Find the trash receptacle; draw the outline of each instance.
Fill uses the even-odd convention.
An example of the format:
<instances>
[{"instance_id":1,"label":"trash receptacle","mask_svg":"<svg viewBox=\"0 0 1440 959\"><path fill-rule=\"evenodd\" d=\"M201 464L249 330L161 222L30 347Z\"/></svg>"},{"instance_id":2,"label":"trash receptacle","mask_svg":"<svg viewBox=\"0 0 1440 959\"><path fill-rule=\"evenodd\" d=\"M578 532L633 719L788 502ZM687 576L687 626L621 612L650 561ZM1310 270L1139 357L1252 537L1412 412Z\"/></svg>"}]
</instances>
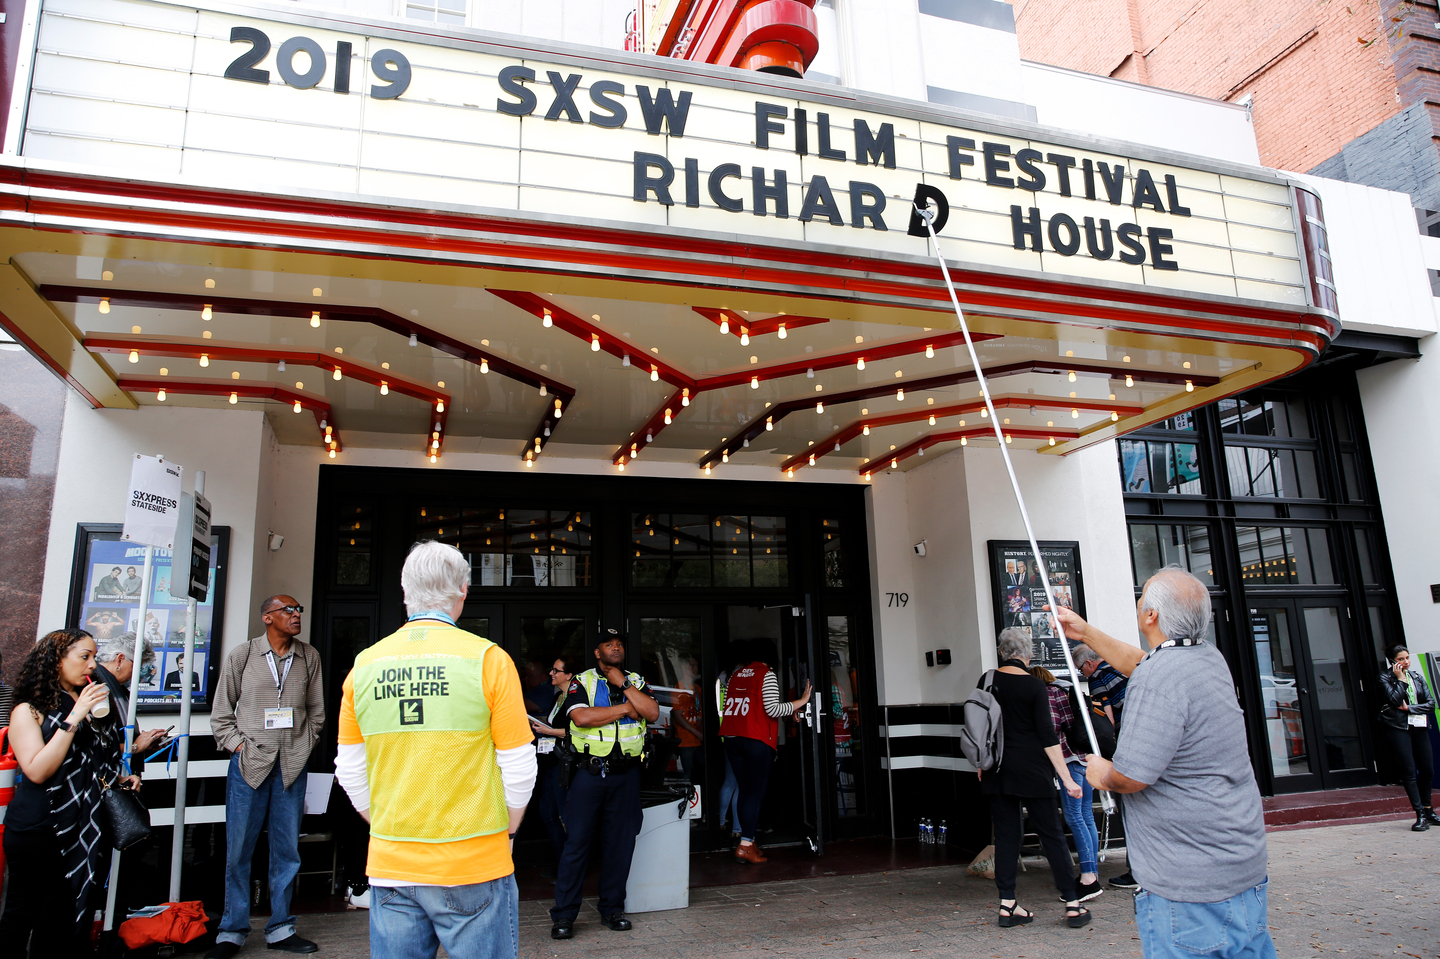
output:
<instances>
[{"instance_id":1,"label":"trash receptacle","mask_svg":"<svg viewBox=\"0 0 1440 959\"><path fill-rule=\"evenodd\" d=\"M690 842L689 789L683 786L642 791L641 799L643 822L636 842L632 867L627 884L625 913L643 913L688 907Z\"/></svg>"}]
</instances>

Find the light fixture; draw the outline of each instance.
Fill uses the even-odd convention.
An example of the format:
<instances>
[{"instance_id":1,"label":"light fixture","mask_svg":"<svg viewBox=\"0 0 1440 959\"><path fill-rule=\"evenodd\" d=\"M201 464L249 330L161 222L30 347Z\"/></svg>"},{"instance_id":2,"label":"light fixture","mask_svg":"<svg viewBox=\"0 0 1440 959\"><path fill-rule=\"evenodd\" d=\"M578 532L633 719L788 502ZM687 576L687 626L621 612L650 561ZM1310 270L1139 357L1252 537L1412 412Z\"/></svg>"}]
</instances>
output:
<instances>
[{"instance_id":1,"label":"light fixture","mask_svg":"<svg viewBox=\"0 0 1440 959\"><path fill-rule=\"evenodd\" d=\"M213 289L216 285L216 281L212 278L206 278L204 282L205 288L209 289ZM111 277L106 277L107 280Z\"/></svg>"},{"instance_id":2,"label":"light fixture","mask_svg":"<svg viewBox=\"0 0 1440 959\"><path fill-rule=\"evenodd\" d=\"M744 448L748 448L750 444L749 437L742 439L742 445Z\"/></svg>"},{"instance_id":3,"label":"light fixture","mask_svg":"<svg viewBox=\"0 0 1440 959\"><path fill-rule=\"evenodd\" d=\"M817 414L823 414L824 410L824 406L823 402L816 402L816 410Z\"/></svg>"},{"instance_id":4,"label":"light fixture","mask_svg":"<svg viewBox=\"0 0 1440 959\"><path fill-rule=\"evenodd\" d=\"M107 282L113 280L114 276L113 272L108 270L102 271L102 280L107 281ZM213 285L213 281L206 281L212 285Z\"/></svg>"},{"instance_id":5,"label":"light fixture","mask_svg":"<svg viewBox=\"0 0 1440 959\"><path fill-rule=\"evenodd\" d=\"M889 468L894 469L898 468L898 460L892 457L891 467Z\"/></svg>"},{"instance_id":6,"label":"light fixture","mask_svg":"<svg viewBox=\"0 0 1440 959\"><path fill-rule=\"evenodd\" d=\"M650 379L653 383L659 380L658 372L658 367L652 364L650 375Z\"/></svg>"},{"instance_id":7,"label":"light fixture","mask_svg":"<svg viewBox=\"0 0 1440 959\"><path fill-rule=\"evenodd\" d=\"M728 463L728 451L722 451L722 463Z\"/></svg>"},{"instance_id":8,"label":"light fixture","mask_svg":"<svg viewBox=\"0 0 1440 959\"><path fill-rule=\"evenodd\" d=\"M199 361L199 365L203 368L209 366L209 359L208 354L202 354Z\"/></svg>"},{"instance_id":9,"label":"light fixture","mask_svg":"<svg viewBox=\"0 0 1440 959\"><path fill-rule=\"evenodd\" d=\"M414 347L418 345L418 335L412 332L408 338L408 344L410 347Z\"/></svg>"},{"instance_id":10,"label":"light fixture","mask_svg":"<svg viewBox=\"0 0 1440 959\"><path fill-rule=\"evenodd\" d=\"M927 358L933 358L935 354L933 345L927 344L925 354Z\"/></svg>"},{"instance_id":11,"label":"light fixture","mask_svg":"<svg viewBox=\"0 0 1440 959\"><path fill-rule=\"evenodd\" d=\"M864 473L863 477L866 482L869 482L871 479L871 475L868 471Z\"/></svg>"},{"instance_id":12,"label":"light fixture","mask_svg":"<svg viewBox=\"0 0 1440 959\"><path fill-rule=\"evenodd\" d=\"M785 324L779 324L777 334L779 339L786 339L788 335Z\"/></svg>"},{"instance_id":13,"label":"light fixture","mask_svg":"<svg viewBox=\"0 0 1440 959\"><path fill-rule=\"evenodd\" d=\"M563 416L563 409L562 400L557 398L554 404L554 415L557 420Z\"/></svg>"},{"instance_id":14,"label":"light fixture","mask_svg":"<svg viewBox=\"0 0 1440 959\"><path fill-rule=\"evenodd\" d=\"M1071 370L1068 375L1068 382L1076 382L1077 378L1075 371Z\"/></svg>"},{"instance_id":15,"label":"light fixture","mask_svg":"<svg viewBox=\"0 0 1440 959\"><path fill-rule=\"evenodd\" d=\"M334 370L332 378L337 381L341 380L343 375L341 368L337 366Z\"/></svg>"},{"instance_id":16,"label":"light fixture","mask_svg":"<svg viewBox=\"0 0 1440 959\"><path fill-rule=\"evenodd\" d=\"M930 414L928 421L929 425L933 426L936 425L936 418L934 414Z\"/></svg>"},{"instance_id":17,"label":"light fixture","mask_svg":"<svg viewBox=\"0 0 1440 959\"><path fill-rule=\"evenodd\" d=\"M142 331L142 327L137 325L132 327L131 334L139 335Z\"/></svg>"},{"instance_id":18,"label":"light fixture","mask_svg":"<svg viewBox=\"0 0 1440 959\"><path fill-rule=\"evenodd\" d=\"M547 308L543 311L542 325L546 328L551 328L553 324L551 310Z\"/></svg>"},{"instance_id":19,"label":"light fixture","mask_svg":"<svg viewBox=\"0 0 1440 959\"><path fill-rule=\"evenodd\" d=\"M1118 415L1118 411L1112 411L1110 417L1112 422L1117 422L1119 418Z\"/></svg>"},{"instance_id":20,"label":"light fixture","mask_svg":"<svg viewBox=\"0 0 1440 959\"><path fill-rule=\"evenodd\" d=\"M318 311L312 311L312 315L310 321L310 326L313 328L318 328L321 324L320 315Z\"/></svg>"},{"instance_id":21,"label":"light fixture","mask_svg":"<svg viewBox=\"0 0 1440 959\"><path fill-rule=\"evenodd\" d=\"M1187 393L1189 392L1193 392L1194 390L1193 382L1187 379L1185 388Z\"/></svg>"},{"instance_id":22,"label":"light fixture","mask_svg":"<svg viewBox=\"0 0 1440 959\"><path fill-rule=\"evenodd\" d=\"M688 407L690 403L689 389L685 387L682 391L682 407Z\"/></svg>"},{"instance_id":23,"label":"light fixture","mask_svg":"<svg viewBox=\"0 0 1440 959\"><path fill-rule=\"evenodd\" d=\"M157 400L160 402L165 402L167 394L165 389L162 388L157 391Z\"/></svg>"},{"instance_id":24,"label":"light fixture","mask_svg":"<svg viewBox=\"0 0 1440 959\"><path fill-rule=\"evenodd\" d=\"M647 430L645 441L648 444L653 443L653 433Z\"/></svg>"},{"instance_id":25,"label":"light fixture","mask_svg":"<svg viewBox=\"0 0 1440 959\"><path fill-rule=\"evenodd\" d=\"M630 361L630 357L628 354L622 355L622 367L629 368L631 364Z\"/></svg>"},{"instance_id":26,"label":"light fixture","mask_svg":"<svg viewBox=\"0 0 1440 959\"><path fill-rule=\"evenodd\" d=\"M759 389L759 381L758 376L752 376L750 385L752 389Z\"/></svg>"},{"instance_id":27,"label":"light fixture","mask_svg":"<svg viewBox=\"0 0 1440 959\"><path fill-rule=\"evenodd\" d=\"M865 369L865 362L863 357L857 358L857 370L862 371Z\"/></svg>"},{"instance_id":28,"label":"light fixture","mask_svg":"<svg viewBox=\"0 0 1440 959\"><path fill-rule=\"evenodd\" d=\"M282 373L286 371L286 364L283 359L278 361L277 366L277 372L282 372Z\"/></svg>"},{"instance_id":29,"label":"light fixture","mask_svg":"<svg viewBox=\"0 0 1440 959\"><path fill-rule=\"evenodd\" d=\"M436 413L444 413L445 407L443 400L436 400Z\"/></svg>"},{"instance_id":30,"label":"light fixture","mask_svg":"<svg viewBox=\"0 0 1440 959\"><path fill-rule=\"evenodd\" d=\"M988 408L982 408L980 411L980 415L984 418L988 418L989 415Z\"/></svg>"},{"instance_id":31,"label":"light fixture","mask_svg":"<svg viewBox=\"0 0 1440 959\"><path fill-rule=\"evenodd\" d=\"M382 381L379 391L381 395L388 395L389 391L388 382L386 381Z\"/></svg>"},{"instance_id":32,"label":"light fixture","mask_svg":"<svg viewBox=\"0 0 1440 959\"><path fill-rule=\"evenodd\" d=\"M535 451L536 453L540 452L541 448L541 437L536 437L534 441Z\"/></svg>"},{"instance_id":33,"label":"light fixture","mask_svg":"<svg viewBox=\"0 0 1440 959\"><path fill-rule=\"evenodd\" d=\"M960 442L962 447L968 445L968 441L966 437L962 436Z\"/></svg>"},{"instance_id":34,"label":"light fixture","mask_svg":"<svg viewBox=\"0 0 1440 959\"><path fill-rule=\"evenodd\" d=\"M1184 361L1181 366L1185 369L1191 369L1191 361Z\"/></svg>"},{"instance_id":35,"label":"light fixture","mask_svg":"<svg viewBox=\"0 0 1440 959\"><path fill-rule=\"evenodd\" d=\"M1012 443L1011 442L1011 438L1010 434L1006 434L1005 437L1005 442L1008 444Z\"/></svg>"},{"instance_id":36,"label":"light fixture","mask_svg":"<svg viewBox=\"0 0 1440 959\"><path fill-rule=\"evenodd\" d=\"M1126 387L1133 387L1134 383L1132 374L1127 374L1125 379L1125 383Z\"/></svg>"},{"instance_id":37,"label":"light fixture","mask_svg":"<svg viewBox=\"0 0 1440 959\"><path fill-rule=\"evenodd\" d=\"M131 349L128 355L128 361L133 364L139 362L139 355L138 350Z\"/></svg>"},{"instance_id":38,"label":"light fixture","mask_svg":"<svg viewBox=\"0 0 1440 959\"><path fill-rule=\"evenodd\" d=\"M601 348L599 334L592 334L591 347L592 352L598 352Z\"/></svg>"},{"instance_id":39,"label":"light fixture","mask_svg":"<svg viewBox=\"0 0 1440 959\"><path fill-rule=\"evenodd\" d=\"M750 341L748 333L748 328L741 326L741 333L740 342L742 346L748 346Z\"/></svg>"},{"instance_id":40,"label":"light fixture","mask_svg":"<svg viewBox=\"0 0 1440 959\"><path fill-rule=\"evenodd\" d=\"M773 431L773 417L767 417L765 424L766 431Z\"/></svg>"},{"instance_id":41,"label":"light fixture","mask_svg":"<svg viewBox=\"0 0 1440 959\"><path fill-rule=\"evenodd\" d=\"M1131 358L1129 355L1125 355L1121 358L1123 362L1127 363L1131 362Z\"/></svg>"},{"instance_id":42,"label":"light fixture","mask_svg":"<svg viewBox=\"0 0 1440 959\"><path fill-rule=\"evenodd\" d=\"M720 333L723 335L729 335L729 326L727 318L722 317L720 324Z\"/></svg>"},{"instance_id":43,"label":"light fixture","mask_svg":"<svg viewBox=\"0 0 1440 959\"><path fill-rule=\"evenodd\" d=\"M293 409L295 413L301 413L303 408L301 400L296 400L293 405Z\"/></svg>"},{"instance_id":44,"label":"light fixture","mask_svg":"<svg viewBox=\"0 0 1440 959\"><path fill-rule=\"evenodd\" d=\"M328 455L330 459L335 459L337 454L335 449L331 449Z\"/></svg>"},{"instance_id":45,"label":"light fixture","mask_svg":"<svg viewBox=\"0 0 1440 959\"><path fill-rule=\"evenodd\" d=\"M323 291L321 287L316 287L312 289L312 296L319 297L323 295Z\"/></svg>"},{"instance_id":46,"label":"light fixture","mask_svg":"<svg viewBox=\"0 0 1440 959\"><path fill-rule=\"evenodd\" d=\"M439 441L438 438L433 438L430 445L432 449L438 449L439 445Z\"/></svg>"},{"instance_id":47,"label":"light fixture","mask_svg":"<svg viewBox=\"0 0 1440 959\"><path fill-rule=\"evenodd\" d=\"M1079 415L1078 407L1077 409L1072 409L1071 413L1072 419L1078 419Z\"/></svg>"},{"instance_id":48,"label":"light fixture","mask_svg":"<svg viewBox=\"0 0 1440 959\"><path fill-rule=\"evenodd\" d=\"M437 462L437 453L432 452L429 457L429 461L433 464L433 463Z\"/></svg>"},{"instance_id":49,"label":"light fixture","mask_svg":"<svg viewBox=\"0 0 1440 959\"><path fill-rule=\"evenodd\" d=\"M1053 447L1055 445L1055 441L1054 437L1050 437L1049 440L1049 445Z\"/></svg>"},{"instance_id":50,"label":"light fixture","mask_svg":"<svg viewBox=\"0 0 1440 959\"><path fill-rule=\"evenodd\" d=\"M488 358L482 358L480 366L481 372L483 374L488 374L489 370Z\"/></svg>"},{"instance_id":51,"label":"light fixture","mask_svg":"<svg viewBox=\"0 0 1440 959\"><path fill-rule=\"evenodd\" d=\"M862 426L862 434L867 436L870 435L870 427L866 424Z\"/></svg>"},{"instance_id":52,"label":"light fixture","mask_svg":"<svg viewBox=\"0 0 1440 959\"><path fill-rule=\"evenodd\" d=\"M110 311L110 305L109 298L105 297L100 300L98 307L99 312L103 314L108 314Z\"/></svg>"},{"instance_id":53,"label":"light fixture","mask_svg":"<svg viewBox=\"0 0 1440 959\"><path fill-rule=\"evenodd\" d=\"M672 421L672 411L670 408L666 408L664 412L664 422L666 426L671 425Z\"/></svg>"},{"instance_id":54,"label":"light fixture","mask_svg":"<svg viewBox=\"0 0 1440 959\"><path fill-rule=\"evenodd\" d=\"M548 394L547 385L542 382L539 387L539 395L542 397L546 397Z\"/></svg>"},{"instance_id":55,"label":"light fixture","mask_svg":"<svg viewBox=\"0 0 1440 959\"><path fill-rule=\"evenodd\" d=\"M229 396L229 403L233 405L238 403L238 392L231 392Z\"/></svg>"},{"instance_id":56,"label":"light fixture","mask_svg":"<svg viewBox=\"0 0 1440 959\"><path fill-rule=\"evenodd\" d=\"M834 445L834 451L839 452L841 448L841 444L837 441Z\"/></svg>"},{"instance_id":57,"label":"light fixture","mask_svg":"<svg viewBox=\"0 0 1440 959\"><path fill-rule=\"evenodd\" d=\"M903 387L897 390L896 397L897 401L904 402L904 392Z\"/></svg>"},{"instance_id":58,"label":"light fixture","mask_svg":"<svg viewBox=\"0 0 1440 959\"><path fill-rule=\"evenodd\" d=\"M809 455L809 465L813 467L816 463L815 456L813 453Z\"/></svg>"},{"instance_id":59,"label":"light fixture","mask_svg":"<svg viewBox=\"0 0 1440 959\"><path fill-rule=\"evenodd\" d=\"M534 462L533 458L527 457L526 464L527 468L534 468Z\"/></svg>"},{"instance_id":60,"label":"light fixture","mask_svg":"<svg viewBox=\"0 0 1440 959\"><path fill-rule=\"evenodd\" d=\"M707 476L711 474L711 467L708 462L704 468L704 472Z\"/></svg>"},{"instance_id":61,"label":"light fixture","mask_svg":"<svg viewBox=\"0 0 1440 959\"><path fill-rule=\"evenodd\" d=\"M793 480L794 474L794 468L792 467L787 470L787 474L788 478L792 478Z\"/></svg>"},{"instance_id":62,"label":"light fixture","mask_svg":"<svg viewBox=\"0 0 1440 959\"><path fill-rule=\"evenodd\" d=\"M619 472L624 472L625 468L624 462L622 461L617 464L617 468Z\"/></svg>"},{"instance_id":63,"label":"light fixture","mask_svg":"<svg viewBox=\"0 0 1440 959\"><path fill-rule=\"evenodd\" d=\"M202 320L207 321L211 320L213 316L212 308L210 304L205 304L202 309L201 314Z\"/></svg>"}]
</instances>

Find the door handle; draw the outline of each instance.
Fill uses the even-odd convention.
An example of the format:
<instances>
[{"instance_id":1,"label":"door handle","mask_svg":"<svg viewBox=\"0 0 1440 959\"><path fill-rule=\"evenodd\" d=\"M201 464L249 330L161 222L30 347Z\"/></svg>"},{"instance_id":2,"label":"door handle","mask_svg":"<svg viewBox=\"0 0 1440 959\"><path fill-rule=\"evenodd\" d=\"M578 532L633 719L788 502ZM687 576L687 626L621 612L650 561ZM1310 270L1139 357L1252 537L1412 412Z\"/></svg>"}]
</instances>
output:
<instances>
[{"instance_id":1,"label":"door handle","mask_svg":"<svg viewBox=\"0 0 1440 959\"><path fill-rule=\"evenodd\" d=\"M1300 689L1301 694L1308 695L1308 688L1302 687Z\"/></svg>"}]
</instances>

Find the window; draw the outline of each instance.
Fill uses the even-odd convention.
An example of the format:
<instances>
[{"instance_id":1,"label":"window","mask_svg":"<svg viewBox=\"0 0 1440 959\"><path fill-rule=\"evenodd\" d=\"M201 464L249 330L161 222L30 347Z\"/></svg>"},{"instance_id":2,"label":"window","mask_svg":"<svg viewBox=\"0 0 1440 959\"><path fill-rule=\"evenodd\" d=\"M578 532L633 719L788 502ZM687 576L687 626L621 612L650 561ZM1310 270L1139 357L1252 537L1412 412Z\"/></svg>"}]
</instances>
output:
<instances>
[{"instance_id":1,"label":"window","mask_svg":"<svg viewBox=\"0 0 1440 959\"><path fill-rule=\"evenodd\" d=\"M373 559L373 510L370 506L351 503L343 505L339 509L336 532L337 552L334 570L334 586L363 587L372 585Z\"/></svg>"},{"instance_id":2,"label":"window","mask_svg":"<svg viewBox=\"0 0 1440 959\"><path fill-rule=\"evenodd\" d=\"M1203 491L1200 477L1198 448L1196 444L1154 440L1122 439L1119 443L1120 466L1125 493L1162 493L1186 495L1202 495Z\"/></svg>"},{"instance_id":3,"label":"window","mask_svg":"<svg viewBox=\"0 0 1440 959\"><path fill-rule=\"evenodd\" d=\"M1135 585L1140 587L1157 571L1167 566L1176 565L1188 570L1208 586L1213 586L1215 581L1211 552L1210 529L1206 526L1194 526L1131 524L1129 528L1130 533Z\"/></svg>"},{"instance_id":4,"label":"window","mask_svg":"<svg viewBox=\"0 0 1440 959\"><path fill-rule=\"evenodd\" d=\"M1316 455L1313 451L1242 446L1226 446L1225 455L1232 495L1236 497L1317 498L1322 497L1316 467Z\"/></svg>"},{"instance_id":5,"label":"window","mask_svg":"<svg viewBox=\"0 0 1440 959\"><path fill-rule=\"evenodd\" d=\"M407 0L404 6L404 14L405 18L443 24L465 25L467 0L412 0Z\"/></svg>"},{"instance_id":6,"label":"window","mask_svg":"<svg viewBox=\"0 0 1440 959\"><path fill-rule=\"evenodd\" d=\"M590 515L587 511L531 509L434 507L422 505L416 513L416 539L431 539L458 547L472 565L471 586L564 587L594 586Z\"/></svg>"},{"instance_id":7,"label":"window","mask_svg":"<svg viewBox=\"0 0 1440 959\"><path fill-rule=\"evenodd\" d=\"M1304 439L1313 438L1304 397L1296 393L1266 390L1243 394L1237 397L1220 401L1218 405L1222 432L1227 434Z\"/></svg>"},{"instance_id":8,"label":"window","mask_svg":"<svg viewBox=\"0 0 1440 959\"><path fill-rule=\"evenodd\" d=\"M1238 526L1236 530L1239 548L1241 579L1249 586L1292 585L1329 585L1336 582L1329 547L1329 537L1326 530L1306 528Z\"/></svg>"},{"instance_id":9,"label":"window","mask_svg":"<svg viewBox=\"0 0 1440 959\"><path fill-rule=\"evenodd\" d=\"M834 518L822 519L824 583L826 587L839 588L844 586L844 577L843 546L841 537L840 520Z\"/></svg>"},{"instance_id":10,"label":"window","mask_svg":"<svg viewBox=\"0 0 1440 959\"><path fill-rule=\"evenodd\" d=\"M788 555L786 522L783 517L769 516L657 513L637 513L632 515L632 585L639 587L718 587L722 588L781 587L788 586Z\"/></svg>"}]
</instances>

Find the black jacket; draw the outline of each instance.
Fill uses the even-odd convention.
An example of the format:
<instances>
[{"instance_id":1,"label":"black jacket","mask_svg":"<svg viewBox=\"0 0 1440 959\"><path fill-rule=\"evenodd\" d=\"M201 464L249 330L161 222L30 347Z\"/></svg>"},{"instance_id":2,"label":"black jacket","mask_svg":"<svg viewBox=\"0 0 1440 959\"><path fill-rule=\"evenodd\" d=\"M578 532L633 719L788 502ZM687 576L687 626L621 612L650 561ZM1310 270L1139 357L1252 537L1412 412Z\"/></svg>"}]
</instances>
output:
<instances>
[{"instance_id":1,"label":"black jacket","mask_svg":"<svg viewBox=\"0 0 1440 959\"><path fill-rule=\"evenodd\" d=\"M1409 715L1424 714L1428 728L1435 703L1421 674L1415 670L1410 670L1410 675L1415 688L1417 704L1410 707L1407 686L1389 669L1380 671L1380 679L1385 702L1380 711L1380 720L1390 727L1402 730L1408 728Z\"/></svg>"}]
</instances>

